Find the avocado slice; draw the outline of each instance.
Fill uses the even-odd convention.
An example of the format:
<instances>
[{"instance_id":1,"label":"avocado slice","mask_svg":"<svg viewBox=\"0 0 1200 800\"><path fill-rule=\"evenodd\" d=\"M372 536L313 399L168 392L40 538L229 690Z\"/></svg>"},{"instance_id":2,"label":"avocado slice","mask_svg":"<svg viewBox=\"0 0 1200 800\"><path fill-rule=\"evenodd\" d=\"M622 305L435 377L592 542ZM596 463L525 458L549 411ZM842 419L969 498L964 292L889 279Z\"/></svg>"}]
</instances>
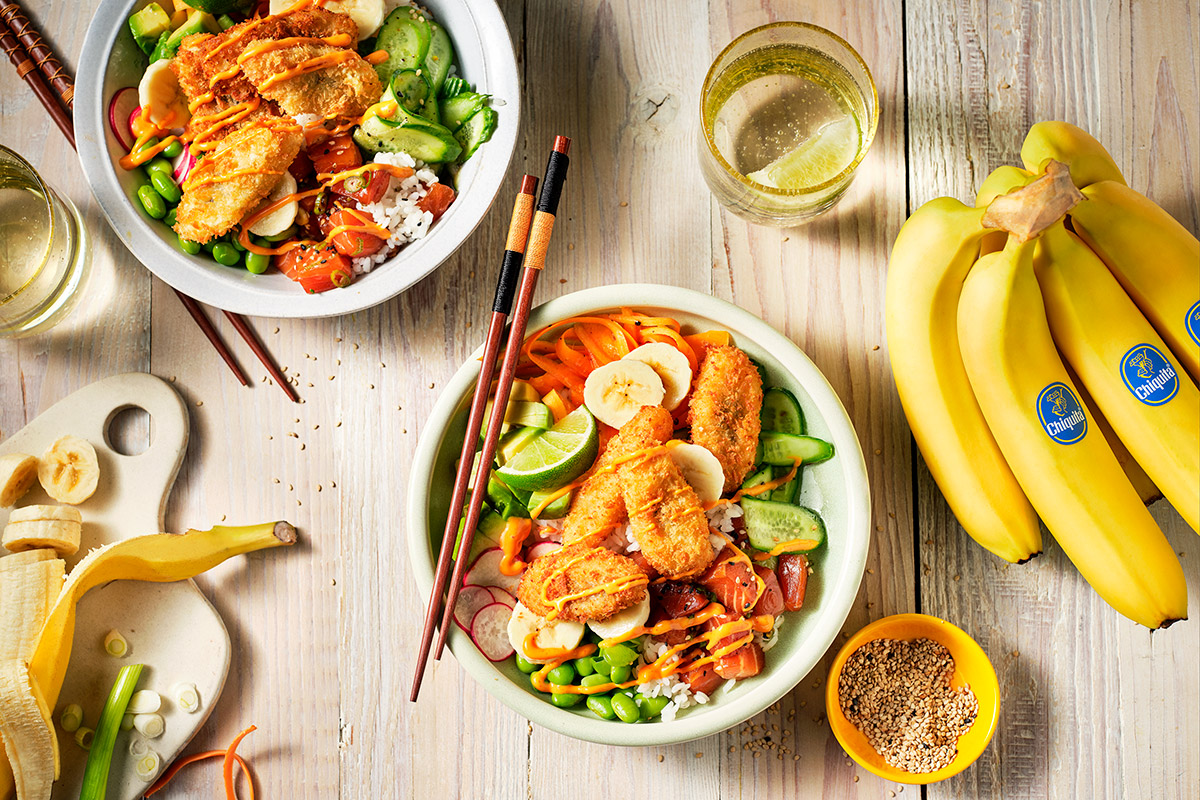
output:
<instances>
[{"instance_id":1,"label":"avocado slice","mask_svg":"<svg viewBox=\"0 0 1200 800\"><path fill-rule=\"evenodd\" d=\"M212 15L202 11L193 10L182 25L168 35L161 36L149 58L151 63L164 58L174 58L184 38L191 35L221 30L220 26Z\"/></svg>"},{"instance_id":2,"label":"avocado slice","mask_svg":"<svg viewBox=\"0 0 1200 800\"><path fill-rule=\"evenodd\" d=\"M142 51L148 55L152 53L163 34L170 32L170 17L159 3L151 3L129 17L128 23L135 42Z\"/></svg>"}]
</instances>

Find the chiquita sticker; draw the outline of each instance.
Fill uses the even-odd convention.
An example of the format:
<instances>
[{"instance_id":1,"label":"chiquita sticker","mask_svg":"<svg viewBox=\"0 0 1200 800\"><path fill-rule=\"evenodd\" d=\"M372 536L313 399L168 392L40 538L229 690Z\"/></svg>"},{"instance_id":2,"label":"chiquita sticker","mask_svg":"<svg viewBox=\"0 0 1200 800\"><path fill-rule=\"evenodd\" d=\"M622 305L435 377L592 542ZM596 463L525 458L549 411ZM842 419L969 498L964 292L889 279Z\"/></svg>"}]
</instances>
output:
<instances>
[{"instance_id":1,"label":"chiquita sticker","mask_svg":"<svg viewBox=\"0 0 1200 800\"><path fill-rule=\"evenodd\" d=\"M1185 321L1185 327L1193 341L1200 346L1200 301L1198 301L1189 308Z\"/></svg>"},{"instance_id":2,"label":"chiquita sticker","mask_svg":"<svg viewBox=\"0 0 1200 800\"><path fill-rule=\"evenodd\" d=\"M1052 383L1039 394L1037 401L1037 411L1040 422L1047 433L1054 441L1066 445L1075 443L1083 439L1087 431L1087 419L1077 396L1070 387L1062 383Z\"/></svg>"},{"instance_id":3,"label":"chiquita sticker","mask_svg":"<svg viewBox=\"0 0 1200 800\"><path fill-rule=\"evenodd\" d=\"M1139 400L1147 405L1156 406L1164 404L1176 395L1179 385L1178 375L1173 365L1156 347L1146 344L1140 344L1130 349L1122 359L1120 366L1121 376L1127 388Z\"/></svg>"}]
</instances>

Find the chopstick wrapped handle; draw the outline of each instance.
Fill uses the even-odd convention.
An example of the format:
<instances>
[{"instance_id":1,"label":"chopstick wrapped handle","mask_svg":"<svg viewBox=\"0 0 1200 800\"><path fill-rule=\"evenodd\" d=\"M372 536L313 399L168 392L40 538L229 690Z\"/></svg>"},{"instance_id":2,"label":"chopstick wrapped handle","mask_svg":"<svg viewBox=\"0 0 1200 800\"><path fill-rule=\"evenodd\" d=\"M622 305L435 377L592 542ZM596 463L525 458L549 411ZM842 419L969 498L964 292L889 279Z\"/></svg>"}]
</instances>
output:
<instances>
[{"instance_id":1,"label":"chopstick wrapped handle","mask_svg":"<svg viewBox=\"0 0 1200 800\"><path fill-rule=\"evenodd\" d=\"M19 4L6 0L0 0L0 18L4 19L29 54L32 61L49 83L67 108L73 108L74 85L70 76L23 12Z\"/></svg>"},{"instance_id":2,"label":"chopstick wrapped handle","mask_svg":"<svg viewBox=\"0 0 1200 800\"><path fill-rule=\"evenodd\" d=\"M493 306L493 312L506 315L510 312L529 236L535 196L538 180L536 176L524 175L514 207Z\"/></svg>"},{"instance_id":3,"label":"chopstick wrapped handle","mask_svg":"<svg viewBox=\"0 0 1200 800\"><path fill-rule=\"evenodd\" d=\"M549 157L537 208L533 221L525 263L526 269L543 269L569 162L568 154L570 139L559 136Z\"/></svg>"}]
</instances>

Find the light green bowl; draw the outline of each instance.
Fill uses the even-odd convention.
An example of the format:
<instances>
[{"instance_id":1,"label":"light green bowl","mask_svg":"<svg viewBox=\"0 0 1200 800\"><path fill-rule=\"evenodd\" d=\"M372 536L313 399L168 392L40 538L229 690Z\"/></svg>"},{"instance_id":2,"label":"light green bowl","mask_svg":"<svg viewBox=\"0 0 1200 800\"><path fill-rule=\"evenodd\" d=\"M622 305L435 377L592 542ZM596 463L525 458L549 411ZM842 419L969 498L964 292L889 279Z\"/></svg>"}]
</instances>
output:
<instances>
[{"instance_id":1,"label":"light green bowl","mask_svg":"<svg viewBox=\"0 0 1200 800\"><path fill-rule=\"evenodd\" d=\"M806 469L802 502L817 507L826 521L829 541L815 557L803 610L785 615L776 645L766 654L766 666L760 675L717 691L707 704L683 710L675 721L634 724L602 720L583 709L558 709L537 693L511 660L496 665L488 661L456 626L448 638L450 650L475 680L507 706L537 724L575 738L609 745L648 746L688 741L726 730L757 714L786 694L811 671L834 641L856 595L864 569L870 535L869 490L861 447L845 409L820 371L796 345L751 314L728 303L693 291L661 285L628 284L593 288L566 295L533 309L529 322L531 332L564 318L632 306L651 314L669 315L679 320L687 333L723 328L732 334L733 342L766 368L768 384L787 388L800 400L811 434L834 442L835 458ZM435 559L454 479L454 463L460 451L467 408L478 372L481 349L453 376L435 406L420 437L409 485L407 534L411 565L422 598L426 598L432 586Z\"/></svg>"}]
</instances>

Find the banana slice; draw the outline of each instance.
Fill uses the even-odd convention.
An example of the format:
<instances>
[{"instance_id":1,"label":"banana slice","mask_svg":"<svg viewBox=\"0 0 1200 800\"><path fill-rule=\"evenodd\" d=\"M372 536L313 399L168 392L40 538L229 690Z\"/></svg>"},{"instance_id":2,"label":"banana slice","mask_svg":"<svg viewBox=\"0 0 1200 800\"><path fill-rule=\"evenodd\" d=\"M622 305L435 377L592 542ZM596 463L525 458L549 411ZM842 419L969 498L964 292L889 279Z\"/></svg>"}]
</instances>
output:
<instances>
[{"instance_id":1,"label":"banana slice","mask_svg":"<svg viewBox=\"0 0 1200 800\"><path fill-rule=\"evenodd\" d=\"M627 608L607 619L601 621L591 620L586 624L593 632L605 639L611 639L622 635L645 624L649 617L650 609L650 598L648 592L639 603Z\"/></svg>"},{"instance_id":2,"label":"banana slice","mask_svg":"<svg viewBox=\"0 0 1200 800\"><path fill-rule=\"evenodd\" d=\"M380 27L384 19L385 5L384 0L327 0L319 5L325 10L349 16L358 27L358 37L360 41L373 35ZM278 14L290 6L295 4L296 0L270 0L269 9L270 14Z\"/></svg>"},{"instance_id":3,"label":"banana slice","mask_svg":"<svg viewBox=\"0 0 1200 800\"><path fill-rule=\"evenodd\" d=\"M640 346L625 356L621 360L635 360L648 364L662 380L665 392L661 405L669 411L677 408L689 391L693 377L691 367L686 356L674 346L661 342L654 342Z\"/></svg>"},{"instance_id":4,"label":"banana slice","mask_svg":"<svg viewBox=\"0 0 1200 800\"><path fill-rule=\"evenodd\" d=\"M99 462L94 448L87 440L71 435L67 435L54 442L41 458L38 469L38 478L43 488L51 498L63 503L78 504L88 499L97 489L99 474Z\"/></svg>"},{"instance_id":5,"label":"banana slice","mask_svg":"<svg viewBox=\"0 0 1200 800\"><path fill-rule=\"evenodd\" d=\"M19 552L32 549L43 548L52 549L61 556L68 556L77 552L80 544L82 527L79 522L66 520L35 520L22 522L10 522L6 525L0 538L0 544L11 552Z\"/></svg>"},{"instance_id":6,"label":"banana slice","mask_svg":"<svg viewBox=\"0 0 1200 800\"><path fill-rule=\"evenodd\" d=\"M662 403L665 393L663 381L651 366L643 361L622 359L599 367L591 372L586 380L584 388L584 404L597 420L618 429L634 417L642 406L657 406Z\"/></svg>"},{"instance_id":7,"label":"banana slice","mask_svg":"<svg viewBox=\"0 0 1200 800\"><path fill-rule=\"evenodd\" d=\"M671 458L679 468L688 484L694 489L699 499L704 504L720 499L724 486L724 471L721 463L713 453L699 444L684 443L674 447L670 452Z\"/></svg>"},{"instance_id":8,"label":"banana slice","mask_svg":"<svg viewBox=\"0 0 1200 800\"><path fill-rule=\"evenodd\" d=\"M10 507L24 495L37 479L37 473L38 463L35 457L21 453L12 453L0 457L0 507Z\"/></svg>"},{"instance_id":9,"label":"banana slice","mask_svg":"<svg viewBox=\"0 0 1200 800\"><path fill-rule=\"evenodd\" d=\"M82 523L82 516L78 509L70 506L44 505L31 505L12 510L7 523L43 521L62 521Z\"/></svg>"},{"instance_id":10,"label":"banana slice","mask_svg":"<svg viewBox=\"0 0 1200 800\"><path fill-rule=\"evenodd\" d=\"M170 66L170 59L160 59L149 66L140 81L138 88L139 103L147 112L149 121L157 126L167 128L183 128L190 119L187 99L181 89L176 76Z\"/></svg>"},{"instance_id":11,"label":"banana slice","mask_svg":"<svg viewBox=\"0 0 1200 800\"><path fill-rule=\"evenodd\" d=\"M550 621L534 613L518 601L515 606L507 628L511 645L523 657L534 663L547 663L550 659L533 658L525 652L524 643L527 636L536 633L535 644L538 648L570 650L578 646L584 634L585 626L578 622L563 620Z\"/></svg>"},{"instance_id":12,"label":"banana slice","mask_svg":"<svg viewBox=\"0 0 1200 800\"><path fill-rule=\"evenodd\" d=\"M273 236L281 233L293 224L298 210L298 202L294 199L255 221L249 229L252 234L259 236ZM289 172L285 171L275 188L258 208L263 208L297 192L297 184L295 179Z\"/></svg>"}]
</instances>

